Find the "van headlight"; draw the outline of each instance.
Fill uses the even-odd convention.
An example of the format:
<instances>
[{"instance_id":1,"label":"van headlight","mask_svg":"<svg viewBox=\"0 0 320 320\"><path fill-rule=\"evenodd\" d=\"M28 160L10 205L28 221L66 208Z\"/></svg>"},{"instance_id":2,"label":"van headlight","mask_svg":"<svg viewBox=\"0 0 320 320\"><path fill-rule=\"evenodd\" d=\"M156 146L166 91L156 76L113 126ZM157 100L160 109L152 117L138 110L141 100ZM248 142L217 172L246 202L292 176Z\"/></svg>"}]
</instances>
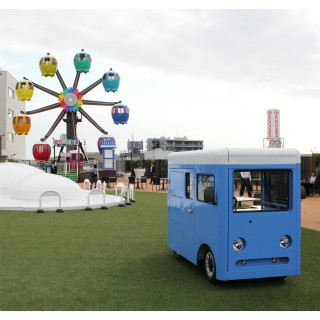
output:
<instances>
[{"instance_id":1,"label":"van headlight","mask_svg":"<svg viewBox=\"0 0 320 320\"><path fill-rule=\"evenodd\" d=\"M289 246L291 243L291 239L288 235L284 235L280 240L280 246L281 248L285 248L289 247Z\"/></svg>"},{"instance_id":2,"label":"van headlight","mask_svg":"<svg viewBox=\"0 0 320 320\"><path fill-rule=\"evenodd\" d=\"M244 239L239 237L240 238L235 239L233 242L233 248L235 251L239 251L243 250L243 249L245 246L245 241Z\"/></svg>"}]
</instances>

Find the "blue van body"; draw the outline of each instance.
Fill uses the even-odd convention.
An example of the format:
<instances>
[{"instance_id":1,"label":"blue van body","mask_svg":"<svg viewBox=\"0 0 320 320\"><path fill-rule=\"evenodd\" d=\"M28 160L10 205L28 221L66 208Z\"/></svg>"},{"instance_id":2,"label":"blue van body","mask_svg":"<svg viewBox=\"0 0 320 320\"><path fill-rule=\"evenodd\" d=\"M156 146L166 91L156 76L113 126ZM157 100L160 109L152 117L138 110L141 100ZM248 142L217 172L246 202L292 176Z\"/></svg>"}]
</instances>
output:
<instances>
[{"instance_id":1,"label":"blue van body","mask_svg":"<svg viewBox=\"0 0 320 320\"><path fill-rule=\"evenodd\" d=\"M217 280L228 280L273 277L282 277L300 274L301 240L301 200L300 177L300 153L294 149L218 149L210 151L192 151L169 154L168 167L168 246L178 255L183 257L196 265L205 259L206 251L211 250L215 263L215 276ZM248 171L264 178L256 179L260 185L260 194L259 205L255 206L252 201L244 208L234 206L236 174L241 171ZM203 176L206 181L206 186L214 191L215 201L210 203L203 201L202 192ZM243 249L236 251L234 247L234 243L237 238L242 238L244 245ZM290 244L284 248L279 244L283 236L289 238Z\"/></svg>"}]
</instances>

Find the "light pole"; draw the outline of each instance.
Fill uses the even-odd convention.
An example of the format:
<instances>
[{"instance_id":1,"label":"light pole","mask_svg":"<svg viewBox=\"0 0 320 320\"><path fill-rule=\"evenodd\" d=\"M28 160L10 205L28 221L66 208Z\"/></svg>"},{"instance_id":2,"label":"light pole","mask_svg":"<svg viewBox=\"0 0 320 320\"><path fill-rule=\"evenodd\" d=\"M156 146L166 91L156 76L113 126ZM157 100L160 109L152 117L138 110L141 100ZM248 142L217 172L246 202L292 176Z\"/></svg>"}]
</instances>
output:
<instances>
[{"instance_id":1,"label":"light pole","mask_svg":"<svg viewBox=\"0 0 320 320\"><path fill-rule=\"evenodd\" d=\"M0 162L2 162L2 137L6 135L5 134L1 134L0 132Z\"/></svg>"}]
</instances>

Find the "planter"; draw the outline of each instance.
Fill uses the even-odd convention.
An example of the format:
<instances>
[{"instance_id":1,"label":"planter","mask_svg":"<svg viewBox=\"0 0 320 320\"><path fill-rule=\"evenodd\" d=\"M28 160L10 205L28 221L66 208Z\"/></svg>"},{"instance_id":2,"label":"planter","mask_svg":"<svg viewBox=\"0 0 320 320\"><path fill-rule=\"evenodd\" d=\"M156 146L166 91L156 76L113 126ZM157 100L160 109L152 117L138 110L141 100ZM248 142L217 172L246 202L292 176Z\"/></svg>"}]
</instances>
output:
<instances>
[{"instance_id":1,"label":"planter","mask_svg":"<svg viewBox=\"0 0 320 320\"><path fill-rule=\"evenodd\" d=\"M139 169L138 168L134 169L134 170L136 178L142 178L140 177L144 176L145 172L145 169Z\"/></svg>"},{"instance_id":2,"label":"planter","mask_svg":"<svg viewBox=\"0 0 320 320\"><path fill-rule=\"evenodd\" d=\"M127 181L128 181L128 177L132 175L131 174L130 172L124 172L123 175L124 180Z\"/></svg>"}]
</instances>

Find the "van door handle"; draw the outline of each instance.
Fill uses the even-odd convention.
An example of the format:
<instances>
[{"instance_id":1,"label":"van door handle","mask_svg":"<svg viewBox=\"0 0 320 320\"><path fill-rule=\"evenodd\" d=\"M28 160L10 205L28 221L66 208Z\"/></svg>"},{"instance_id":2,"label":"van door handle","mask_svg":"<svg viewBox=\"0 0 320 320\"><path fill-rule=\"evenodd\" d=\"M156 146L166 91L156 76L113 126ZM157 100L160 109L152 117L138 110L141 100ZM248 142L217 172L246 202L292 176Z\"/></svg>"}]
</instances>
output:
<instances>
[{"instance_id":1,"label":"van door handle","mask_svg":"<svg viewBox=\"0 0 320 320\"><path fill-rule=\"evenodd\" d=\"M193 209L192 208L188 208L188 213L191 214L193 213Z\"/></svg>"}]
</instances>

